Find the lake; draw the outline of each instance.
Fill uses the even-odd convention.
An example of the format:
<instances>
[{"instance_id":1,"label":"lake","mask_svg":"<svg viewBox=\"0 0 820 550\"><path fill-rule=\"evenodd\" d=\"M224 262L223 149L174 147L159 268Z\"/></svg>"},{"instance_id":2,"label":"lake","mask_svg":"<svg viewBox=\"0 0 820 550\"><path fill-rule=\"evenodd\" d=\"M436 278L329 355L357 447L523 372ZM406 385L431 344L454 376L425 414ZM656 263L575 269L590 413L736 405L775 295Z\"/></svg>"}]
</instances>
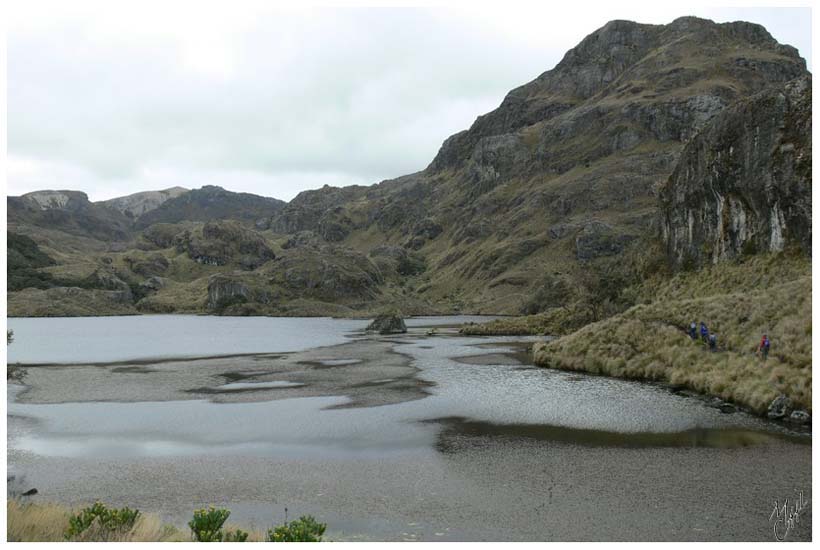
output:
<instances>
[{"instance_id":1,"label":"lake","mask_svg":"<svg viewBox=\"0 0 820 550\"><path fill-rule=\"evenodd\" d=\"M263 526L280 520L285 506L294 514L311 513L329 523L329 537L338 540L720 540L736 538L769 540L768 505L801 489L811 499L811 437L743 413L725 414L702 400L673 393L659 386L532 367L522 350L537 337L463 337L448 329L427 337L425 327L452 325L480 318L421 318L408 320L409 334L385 337L364 334L365 320L151 316L69 319L9 319L16 338L10 349L10 361L48 366L29 367L25 387L9 385L9 463L41 491L37 498L75 504L99 499L159 513L167 520L183 526L192 509L213 503L231 508L236 523ZM811 539L810 517L796 535ZM715 509L731 520L714 522Z\"/></svg>"}]
</instances>

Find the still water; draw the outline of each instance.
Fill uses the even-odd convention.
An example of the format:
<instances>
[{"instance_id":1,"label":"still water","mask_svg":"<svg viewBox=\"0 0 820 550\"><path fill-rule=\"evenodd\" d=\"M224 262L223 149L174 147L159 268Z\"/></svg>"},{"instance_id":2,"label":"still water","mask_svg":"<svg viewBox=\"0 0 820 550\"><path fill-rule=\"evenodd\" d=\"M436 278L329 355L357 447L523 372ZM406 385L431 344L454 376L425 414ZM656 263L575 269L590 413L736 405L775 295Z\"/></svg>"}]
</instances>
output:
<instances>
[{"instance_id":1,"label":"still water","mask_svg":"<svg viewBox=\"0 0 820 550\"><path fill-rule=\"evenodd\" d=\"M155 510L177 522L203 501L230 505L239 521L262 522L282 506L294 506L332 520L336 539L443 540L537 540L606 538L692 539L765 538L754 502L790 485L810 484L810 438L743 413L725 414L697 399L674 394L658 386L532 367L508 354L525 338L495 337L426 336L422 326L456 324L477 318L425 318L409 320L410 334L377 339L403 358L413 375L395 378L395 370L380 374L380 358L352 355L337 344L360 341L367 350L363 320L238 318L157 316L83 319L10 319L16 338L10 360L33 364L137 362L142 366L35 366L32 380L80 378L95 386L99 399L27 400L24 387L9 386L9 464L31 474L42 494L69 503L102 498ZM400 384L414 385L407 399L380 406L353 406L344 378L320 393L309 393L316 381L262 354L310 350L328 345L303 368L327 377L361 368L374 369L367 386L377 393ZM691 525L704 493L742 510L740 522L727 532ZM105 385L128 385L140 386L126 400L105 399ZM580 514L597 521L582 536L562 522ZM559 497L584 500L552 509L548 519L542 516L544 501ZM238 356L204 361L167 361L171 357L210 356ZM664 521L647 525L636 514L645 509ZM158 393L152 387L180 383L177 393ZM203 395L242 396L242 400L223 402ZM229 377L254 367L251 378ZM282 391L306 393L280 399ZM479 355L495 359L470 362Z\"/></svg>"}]
</instances>

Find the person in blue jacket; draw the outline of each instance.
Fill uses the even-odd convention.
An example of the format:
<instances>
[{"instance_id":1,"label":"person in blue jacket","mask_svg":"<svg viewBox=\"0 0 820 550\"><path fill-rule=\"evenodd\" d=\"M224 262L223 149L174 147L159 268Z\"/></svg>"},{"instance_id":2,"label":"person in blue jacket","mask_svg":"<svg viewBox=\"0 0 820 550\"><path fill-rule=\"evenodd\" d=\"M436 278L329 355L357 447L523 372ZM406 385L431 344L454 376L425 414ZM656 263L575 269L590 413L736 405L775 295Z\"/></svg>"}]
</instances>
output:
<instances>
[{"instance_id":1,"label":"person in blue jacket","mask_svg":"<svg viewBox=\"0 0 820 550\"><path fill-rule=\"evenodd\" d=\"M701 338L704 343L708 344L708 340L709 332L707 326L702 321L700 324L700 332Z\"/></svg>"}]
</instances>

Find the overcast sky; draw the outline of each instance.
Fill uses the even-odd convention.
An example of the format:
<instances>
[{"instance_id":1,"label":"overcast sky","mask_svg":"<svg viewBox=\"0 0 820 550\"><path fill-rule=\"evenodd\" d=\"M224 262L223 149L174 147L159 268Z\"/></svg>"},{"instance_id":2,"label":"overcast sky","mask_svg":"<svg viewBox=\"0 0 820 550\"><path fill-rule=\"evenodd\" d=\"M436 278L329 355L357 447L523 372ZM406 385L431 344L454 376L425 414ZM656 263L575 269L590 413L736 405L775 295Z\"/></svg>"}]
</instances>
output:
<instances>
[{"instance_id":1,"label":"overcast sky","mask_svg":"<svg viewBox=\"0 0 820 550\"><path fill-rule=\"evenodd\" d=\"M32 1L18 7L8 22L8 194L15 195L38 189L78 189L96 200L178 185L193 188L208 184L290 200L301 190L330 185L370 184L425 168L446 137L469 126L477 116L498 106L506 92L553 67L570 48L610 19L629 19L647 23L667 23L681 15L697 15L720 21L746 20L763 24L778 41L796 46L811 68L811 17L809 8L722 9L661 6L586 7L580 2L563 10L503 4L500 9L463 11L456 8L272 10L263 3L224 2L221 10L192 9L189 4L135 2L129 10L120 1L86 6L76 1L42 6Z\"/></svg>"}]
</instances>

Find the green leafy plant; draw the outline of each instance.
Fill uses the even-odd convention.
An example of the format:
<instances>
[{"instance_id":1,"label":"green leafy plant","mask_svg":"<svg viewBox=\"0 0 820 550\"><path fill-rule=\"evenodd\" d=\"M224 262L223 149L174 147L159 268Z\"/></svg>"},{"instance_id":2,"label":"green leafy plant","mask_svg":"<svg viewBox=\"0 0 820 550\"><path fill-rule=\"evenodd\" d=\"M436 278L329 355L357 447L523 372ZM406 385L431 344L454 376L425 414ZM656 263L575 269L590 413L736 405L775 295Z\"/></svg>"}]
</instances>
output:
<instances>
[{"instance_id":1,"label":"green leafy plant","mask_svg":"<svg viewBox=\"0 0 820 550\"><path fill-rule=\"evenodd\" d=\"M227 531L224 536L222 540L224 542L247 542L248 536L249 536L248 532L242 531L240 528L235 531Z\"/></svg>"},{"instance_id":2,"label":"green leafy plant","mask_svg":"<svg viewBox=\"0 0 820 550\"><path fill-rule=\"evenodd\" d=\"M77 514L69 518L69 525L65 533L65 538L70 540L80 535L93 526L100 530L100 535L103 540L113 534L123 534L131 530L140 514L139 510L133 510L127 507L119 509L113 508L109 509L102 502L96 502L90 507L86 507Z\"/></svg>"},{"instance_id":3,"label":"green leafy plant","mask_svg":"<svg viewBox=\"0 0 820 550\"><path fill-rule=\"evenodd\" d=\"M193 518L188 524L192 532L193 539L198 542L221 542L223 538L222 526L230 515L230 511L226 509L219 509L211 507L194 511ZM243 532L246 539L248 535Z\"/></svg>"},{"instance_id":4,"label":"green leafy plant","mask_svg":"<svg viewBox=\"0 0 820 550\"><path fill-rule=\"evenodd\" d=\"M321 542L324 533L326 529L326 524L318 523L313 516L302 516L297 520L278 526L267 532L267 541L272 542Z\"/></svg>"}]
</instances>

